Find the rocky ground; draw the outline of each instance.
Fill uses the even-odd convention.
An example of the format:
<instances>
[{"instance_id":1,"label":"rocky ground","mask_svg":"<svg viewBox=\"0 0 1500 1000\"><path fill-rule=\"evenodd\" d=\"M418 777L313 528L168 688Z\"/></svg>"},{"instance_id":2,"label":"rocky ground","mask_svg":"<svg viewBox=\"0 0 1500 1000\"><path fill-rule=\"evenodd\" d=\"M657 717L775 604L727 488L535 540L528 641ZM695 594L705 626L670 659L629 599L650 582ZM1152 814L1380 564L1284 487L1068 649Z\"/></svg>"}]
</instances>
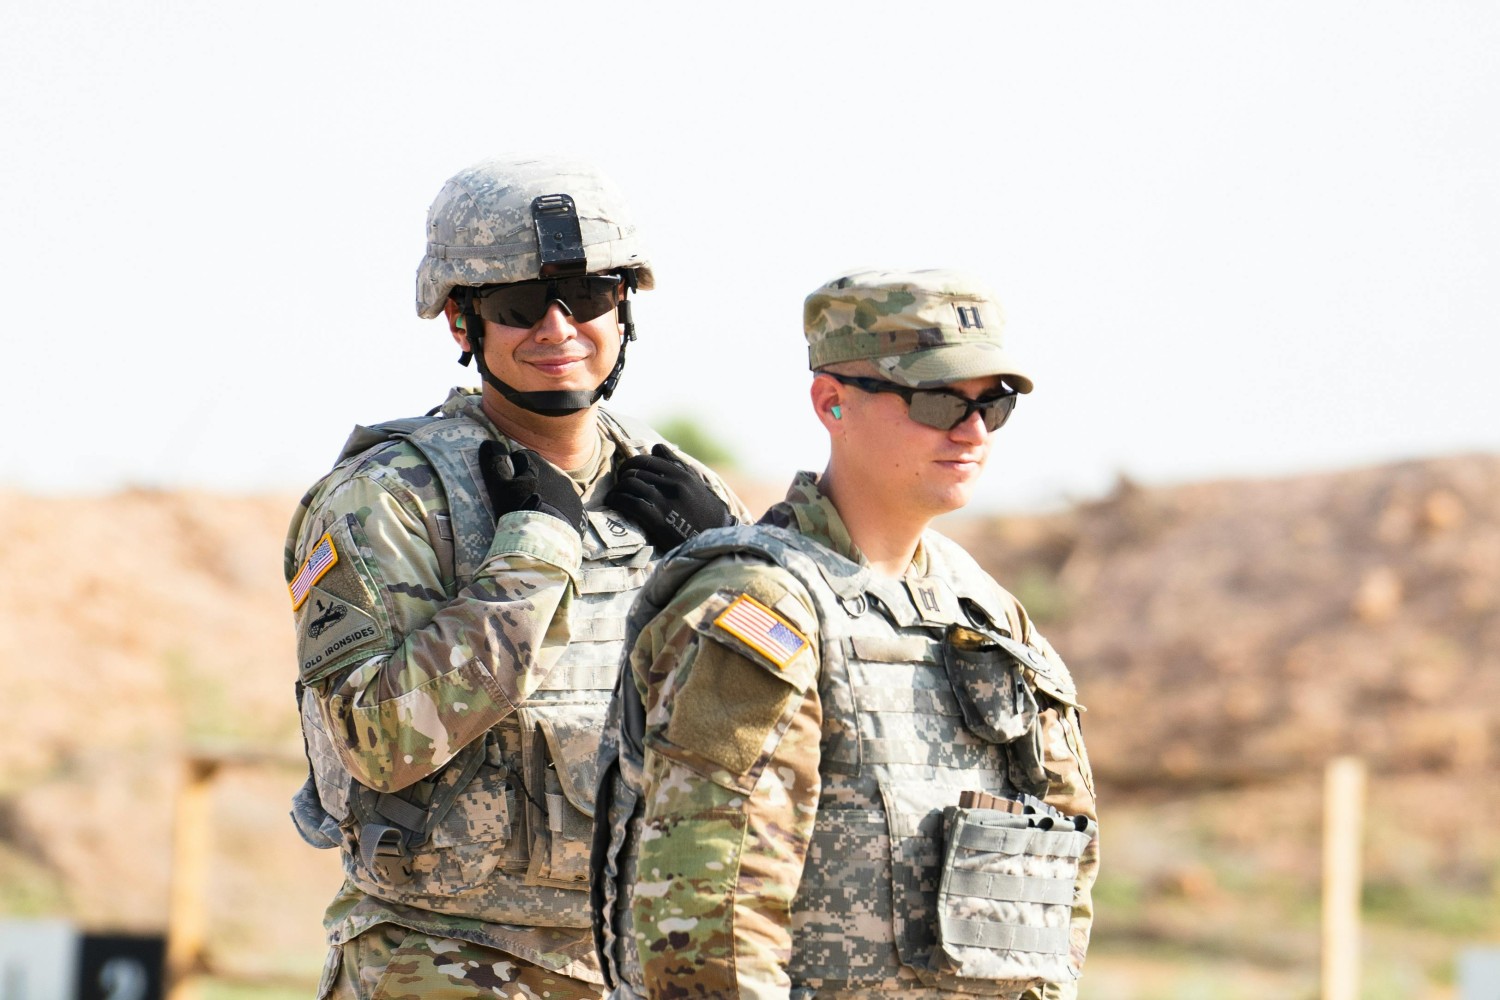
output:
<instances>
[{"instance_id":1,"label":"rocky ground","mask_svg":"<svg viewBox=\"0 0 1500 1000\"><path fill-rule=\"evenodd\" d=\"M1458 950L1500 937L1500 783L1500 456L1466 456L1314 476L1149 489L1122 482L1109 498L1046 516L953 520L944 525L1022 598L1073 667L1089 709L1084 723L1103 798L1105 872L1085 1000L1317 996L1321 773L1330 756L1356 753L1370 768L1365 860L1365 997L1449 997ZM302 847L285 816L286 799L302 777L291 691L292 638L280 564L281 534L295 498L133 491L105 497L63 499L0 493L0 675L8 711L0 776L0 916L66 915L91 928L160 930L167 910L173 796L189 757L228 759L212 786L214 864L208 885L210 953L218 996L306 996L321 960L318 913L337 882L336 858Z\"/></svg>"}]
</instances>

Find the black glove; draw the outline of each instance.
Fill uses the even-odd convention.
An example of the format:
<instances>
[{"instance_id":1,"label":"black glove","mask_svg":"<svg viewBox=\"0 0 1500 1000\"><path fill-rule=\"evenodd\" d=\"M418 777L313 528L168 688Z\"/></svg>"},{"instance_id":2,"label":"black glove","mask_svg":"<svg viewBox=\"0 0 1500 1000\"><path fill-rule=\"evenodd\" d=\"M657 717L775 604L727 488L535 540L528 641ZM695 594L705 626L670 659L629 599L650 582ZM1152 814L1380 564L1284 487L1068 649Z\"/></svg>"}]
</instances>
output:
<instances>
[{"instance_id":1,"label":"black glove","mask_svg":"<svg viewBox=\"0 0 1500 1000\"><path fill-rule=\"evenodd\" d=\"M654 548L663 551L672 548L702 531L737 523L727 504L717 496L703 478L676 458L665 444L657 444L650 455L631 456L618 465L614 485L605 498L605 503L631 518L642 530Z\"/></svg>"},{"instance_id":2,"label":"black glove","mask_svg":"<svg viewBox=\"0 0 1500 1000\"><path fill-rule=\"evenodd\" d=\"M478 447L481 474L497 518L507 513L520 510L531 510L557 517L571 526L581 537L583 530L583 504L571 480L533 451L521 449L509 453L499 441L486 440Z\"/></svg>"}]
</instances>

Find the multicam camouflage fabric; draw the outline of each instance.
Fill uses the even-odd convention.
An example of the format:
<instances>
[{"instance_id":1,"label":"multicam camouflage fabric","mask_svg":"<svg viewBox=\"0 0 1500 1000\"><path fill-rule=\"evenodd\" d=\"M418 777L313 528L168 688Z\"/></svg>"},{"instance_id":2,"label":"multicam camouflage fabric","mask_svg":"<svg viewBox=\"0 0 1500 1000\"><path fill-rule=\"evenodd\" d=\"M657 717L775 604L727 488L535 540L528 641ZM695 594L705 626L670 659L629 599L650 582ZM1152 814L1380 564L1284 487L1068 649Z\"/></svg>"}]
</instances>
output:
<instances>
[{"instance_id":1,"label":"multicam camouflage fabric","mask_svg":"<svg viewBox=\"0 0 1500 1000\"><path fill-rule=\"evenodd\" d=\"M597 735L617 667L626 611L655 558L639 529L600 504L612 481L609 462L584 495L588 528L583 539L558 519L531 512L508 512L497 524L470 464L481 440L502 438L480 411L478 393L454 390L435 420L398 422L401 437L359 429L352 446L369 448L336 469L305 497L289 531L285 568L292 581L324 540L336 557L317 574L297 610L303 717L316 793L298 798L299 826L311 840L343 845L346 883L324 921L335 945L383 923L493 947L572 977L599 980L587 934L586 865ZM362 830L383 823L419 830L426 821L429 835L408 853L409 877L375 855ZM645 453L658 441L599 410L599 420L615 456ZM711 475L701 468L741 517L745 511Z\"/></svg>"},{"instance_id":2,"label":"multicam camouflage fabric","mask_svg":"<svg viewBox=\"0 0 1500 1000\"><path fill-rule=\"evenodd\" d=\"M831 280L809 295L804 302L804 331L809 347L809 367L815 370L831 364L860 360L872 362L885 378L911 387L929 388L977 377L1001 375L1022 394L1032 391L1032 380L1004 344L1002 311L993 294L974 277L952 269L909 271L860 271Z\"/></svg>"},{"instance_id":3,"label":"multicam camouflage fabric","mask_svg":"<svg viewBox=\"0 0 1500 1000\"><path fill-rule=\"evenodd\" d=\"M596 817L595 928L607 973L622 983L619 995L778 996L788 989L815 989L818 997L1073 996L1088 938L1098 841L1066 830L1021 863L1022 887L998 881L977 894L997 905L976 908L968 878L940 899L944 812L967 790L1013 794L1005 745L971 732L943 662L942 638L955 623L973 625L959 598L971 601L1036 657L1025 664L1045 766L1057 776L1046 798L1056 808L1093 817L1092 781L1079 734L1071 677L1018 605L956 546L929 531L907 576L898 582L871 573L812 476L803 473L759 526L710 532L677 550L655 573L631 613L629 673L621 677L600 751L606 770ZM984 946L1003 933L1049 957L988 966L989 956L938 948L939 917L962 923L975 917L996 927L978 938ZM786 662L724 632L720 620L745 594L755 598L791 636L784 650L806 640ZM998 688L977 693L984 712L1027 703ZM1010 733L1017 720L994 718L992 733ZM953 863L981 870L998 862L965 858Z\"/></svg>"},{"instance_id":4,"label":"multicam camouflage fabric","mask_svg":"<svg viewBox=\"0 0 1500 1000\"><path fill-rule=\"evenodd\" d=\"M620 268L636 268L638 288L654 288L654 275L624 199L612 181L591 164L566 158L514 155L484 160L464 169L447 181L428 211L428 246L416 276L416 308L423 319L439 316L453 288L525 281L540 278L541 262L532 210L535 197L564 193L574 200L588 269L591 273Z\"/></svg>"},{"instance_id":5,"label":"multicam camouflage fabric","mask_svg":"<svg viewBox=\"0 0 1500 1000\"><path fill-rule=\"evenodd\" d=\"M551 998L569 1000L601 997L600 989L498 951L465 941L433 936L387 924L331 952L318 1000L426 1000L439 996L511 998Z\"/></svg>"}]
</instances>

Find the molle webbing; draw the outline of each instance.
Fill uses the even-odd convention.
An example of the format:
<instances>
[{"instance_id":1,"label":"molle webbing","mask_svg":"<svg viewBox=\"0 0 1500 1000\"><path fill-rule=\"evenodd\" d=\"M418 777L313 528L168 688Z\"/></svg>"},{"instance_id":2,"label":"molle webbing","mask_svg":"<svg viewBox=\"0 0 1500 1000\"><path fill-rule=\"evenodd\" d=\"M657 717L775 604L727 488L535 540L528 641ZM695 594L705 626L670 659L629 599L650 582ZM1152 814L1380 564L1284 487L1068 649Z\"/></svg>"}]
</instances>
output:
<instances>
[{"instance_id":1,"label":"molle webbing","mask_svg":"<svg viewBox=\"0 0 1500 1000\"><path fill-rule=\"evenodd\" d=\"M953 893L987 899L1071 904L1074 890L1072 880L1031 878L1000 874L965 871L951 873L949 887Z\"/></svg>"},{"instance_id":2,"label":"molle webbing","mask_svg":"<svg viewBox=\"0 0 1500 1000\"><path fill-rule=\"evenodd\" d=\"M974 920L954 919L945 926L945 936L948 944L981 947L993 950L1006 950L1057 955L1066 955L1069 950L1069 927L1036 927L993 923ZM1069 883L1069 897L1071 897L1071 883Z\"/></svg>"},{"instance_id":3,"label":"molle webbing","mask_svg":"<svg viewBox=\"0 0 1500 1000\"><path fill-rule=\"evenodd\" d=\"M1047 830L1033 827L1019 828L964 825L953 840L959 846L969 849L1010 854L1024 853L1053 855L1076 853L1078 846L1078 831L1072 829L1060 830Z\"/></svg>"}]
</instances>

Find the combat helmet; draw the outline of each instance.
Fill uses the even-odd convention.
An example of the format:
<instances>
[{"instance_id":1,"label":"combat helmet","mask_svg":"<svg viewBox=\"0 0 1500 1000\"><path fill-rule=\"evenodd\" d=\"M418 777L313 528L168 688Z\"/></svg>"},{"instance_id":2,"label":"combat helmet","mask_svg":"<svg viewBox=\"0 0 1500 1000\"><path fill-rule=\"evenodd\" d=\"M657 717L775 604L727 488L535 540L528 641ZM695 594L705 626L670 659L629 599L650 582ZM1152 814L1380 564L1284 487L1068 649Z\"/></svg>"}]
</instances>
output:
<instances>
[{"instance_id":1,"label":"combat helmet","mask_svg":"<svg viewBox=\"0 0 1500 1000\"><path fill-rule=\"evenodd\" d=\"M654 274L625 202L615 184L593 165L563 156L512 155L487 159L463 169L445 183L428 211L426 251L416 274L416 309L424 319L439 316L450 296L458 304L481 377L506 398L524 408L547 416L577 412L612 394L625 364L625 346L636 337L627 299L622 297L618 307L623 334L618 362L602 384L593 391L520 392L494 376L483 362L482 340L484 327L475 305L475 291L487 286L609 272L620 274L626 291L654 288ZM459 360L466 365L471 355L467 351Z\"/></svg>"}]
</instances>

